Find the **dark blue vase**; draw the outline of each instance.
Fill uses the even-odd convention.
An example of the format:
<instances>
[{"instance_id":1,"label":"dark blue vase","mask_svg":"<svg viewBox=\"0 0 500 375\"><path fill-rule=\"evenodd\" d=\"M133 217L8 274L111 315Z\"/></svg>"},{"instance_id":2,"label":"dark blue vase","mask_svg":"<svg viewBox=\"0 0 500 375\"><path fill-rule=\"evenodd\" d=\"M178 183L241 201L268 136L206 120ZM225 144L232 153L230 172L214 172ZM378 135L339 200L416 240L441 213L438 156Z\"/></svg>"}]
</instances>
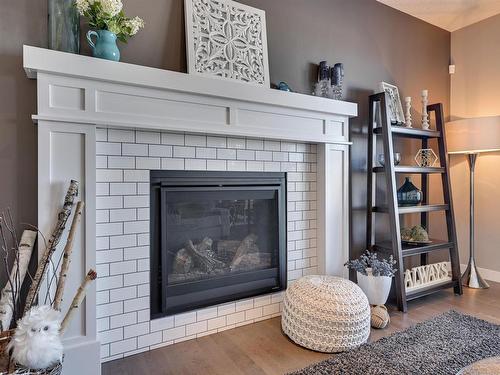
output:
<instances>
[{"instance_id":1,"label":"dark blue vase","mask_svg":"<svg viewBox=\"0 0 500 375\"><path fill-rule=\"evenodd\" d=\"M420 204L423 198L423 194L421 190L420 190L411 182L409 177L405 177L405 183L398 189L397 194L398 206L414 206Z\"/></svg>"}]
</instances>

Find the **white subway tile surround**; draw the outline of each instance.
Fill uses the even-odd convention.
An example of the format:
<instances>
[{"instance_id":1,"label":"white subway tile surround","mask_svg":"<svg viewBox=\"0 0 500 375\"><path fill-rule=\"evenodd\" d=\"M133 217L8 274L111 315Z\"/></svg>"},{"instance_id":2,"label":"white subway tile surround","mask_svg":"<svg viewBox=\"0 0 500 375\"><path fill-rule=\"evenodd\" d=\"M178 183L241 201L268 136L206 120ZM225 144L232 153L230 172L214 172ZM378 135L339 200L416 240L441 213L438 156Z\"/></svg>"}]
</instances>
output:
<instances>
[{"instance_id":1,"label":"white subway tile surround","mask_svg":"<svg viewBox=\"0 0 500 375\"><path fill-rule=\"evenodd\" d=\"M97 301L98 337L101 343L101 356L103 361L107 361L233 328L280 315L282 297L281 293L246 299L150 321L149 300L149 169L189 170L214 170L288 172L287 195L287 219L288 235L287 252L288 282L292 281L304 275L317 273L316 226L316 145L243 138L234 138L126 130L98 129L96 151L99 162L97 166L97 261L100 272L97 282L98 297Z\"/></svg>"}]
</instances>

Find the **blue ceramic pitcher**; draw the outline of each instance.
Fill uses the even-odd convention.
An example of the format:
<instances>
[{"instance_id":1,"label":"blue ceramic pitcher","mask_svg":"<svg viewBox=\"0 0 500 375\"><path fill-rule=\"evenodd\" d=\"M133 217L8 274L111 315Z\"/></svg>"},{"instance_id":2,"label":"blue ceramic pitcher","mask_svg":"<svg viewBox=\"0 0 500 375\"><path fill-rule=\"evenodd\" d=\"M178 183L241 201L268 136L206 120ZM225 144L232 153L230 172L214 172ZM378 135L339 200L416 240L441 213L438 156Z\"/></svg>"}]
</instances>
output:
<instances>
[{"instance_id":1,"label":"blue ceramic pitcher","mask_svg":"<svg viewBox=\"0 0 500 375\"><path fill-rule=\"evenodd\" d=\"M94 57L116 61L120 61L120 52L116 44L117 38L115 34L107 30L100 30L96 31L90 30L87 33L87 38L88 42L92 49L93 55ZM96 39L94 44L91 36L95 36Z\"/></svg>"}]
</instances>

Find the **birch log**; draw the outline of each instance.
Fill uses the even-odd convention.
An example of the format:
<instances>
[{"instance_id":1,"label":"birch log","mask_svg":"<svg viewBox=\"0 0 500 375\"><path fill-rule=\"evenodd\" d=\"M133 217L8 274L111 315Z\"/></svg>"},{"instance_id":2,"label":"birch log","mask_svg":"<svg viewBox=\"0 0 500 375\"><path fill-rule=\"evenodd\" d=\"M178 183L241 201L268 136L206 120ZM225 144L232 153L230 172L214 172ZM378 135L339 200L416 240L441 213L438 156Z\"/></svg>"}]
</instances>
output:
<instances>
[{"instance_id":1,"label":"birch log","mask_svg":"<svg viewBox=\"0 0 500 375\"><path fill-rule=\"evenodd\" d=\"M230 265L232 268L239 265L244 255L251 252L258 252L259 250L256 243L258 237L254 234L250 234L244 238L238 248Z\"/></svg>"},{"instance_id":2,"label":"birch log","mask_svg":"<svg viewBox=\"0 0 500 375\"><path fill-rule=\"evenodd\" d=\"M71 320L76 312L80 306L86 294L86 289L90 284L94 280L97 278L97 272L91 269L88 272L85 278L82 283L78 289L68 310L61 324L60 333L62 336L68 327Z\"/></svg>"},{"instance_id":3,"label":"birch log","mask_svg":"<svg viewBox=\"0 0 500 375\"><path fill-rule=\"evenodd\" d=\"M22 235L18 250L18 254L14 263L7 282L1 293L0 304L0 330L4 331L8 330L13 316L15 304L18 302L20 290L27 272L33 249L37 235L37 231L25 230Z\"/></svg>"},{"instance_id":4,"label":"birch log","mask_svg":"<svg viewBox=\"0 0 500 375\"><path fill-rule=\"evenodd\" d=\"M50 238L44 253L40 261L32 283L27 296L24 312L25 313L30 309L37 296L46 273L53 253L56 249L56 247L65 228L66 223L71 214L74 200L78 193L78 189L79 183L72 179L70 185L65 197L63 206L58 215L58 220Z\"/></svg>"},{"instance_id":5,"label":"birch log","mask_svg":"<svg viewBox=\"0 0 500 375\"><path fill-rule=\"evenodd\" d=\"M78 225L81 219L82 211L85 203L81 201L77 203L71 226L65 247L63 251L63 259L61 267L55 295L53 309L60 311L61 307L60 306L62 301L67 275L71 261L71 257L73 248L73 244L74 236L76 232Z\"/></svg>"}]
</instances>

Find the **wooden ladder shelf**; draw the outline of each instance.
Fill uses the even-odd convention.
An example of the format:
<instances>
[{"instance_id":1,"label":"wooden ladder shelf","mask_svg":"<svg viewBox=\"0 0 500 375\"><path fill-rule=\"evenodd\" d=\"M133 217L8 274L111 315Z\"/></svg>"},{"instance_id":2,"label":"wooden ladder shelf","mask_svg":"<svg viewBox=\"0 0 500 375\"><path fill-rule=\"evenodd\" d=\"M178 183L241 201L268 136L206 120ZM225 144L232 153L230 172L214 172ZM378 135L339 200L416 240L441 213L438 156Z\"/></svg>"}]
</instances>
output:
<instances>
[{"instance_id":1,"label":"wooden ladder shelf","mask_svg":"<svg viewBox=\"0 0 500 375\"><path fill-rule=\"evenodd\" d=\"M387 104L388 96L384 92L369 96L368 156L367 160L368 170L367 184L368 188L367 201L367 248L386 253L392 254L397 263L398 272L396 274L394 287L396 300L399 310L407 312L407 301L447 288L453 287L456 294L462 294L462 290L456 232L453 211L446 144L444 128L443 107L441 103L431 105L427 107L429 114L434 113L436 122L436 130L425 130L391 125ZM444 249L449 251L452 273L451 281L440 284L411 293L406 293L404 279L404 257L420 255L421 264L427 264L429 253L435 251ZM400 232L400 215L415 213L420 213L420 224L428 230L429 212L444 211L446 220L448 238L444 240L432 240L432 243L421 246L406 245L402 244ZM428 139L437 139L440 167L394 166L394 156L393 137L403 137L421 140L423 149L428 148ZM397 195L396 174L417 174L421 175L423 198L421 205L408 207L398 207ZM389 214L390 240L383 242L376 242L373 221L376 213ZM429 204L429 174L441 174L443 196L443 204ZM376 206L376 175L385 177L383 183L386 187L387 203L383 206ZM384 167L374 166L376 147L376 135L381 137L385 163ZM377 105L379 109L380 125L376 122Z\"/></svg>"}]
</instances>

